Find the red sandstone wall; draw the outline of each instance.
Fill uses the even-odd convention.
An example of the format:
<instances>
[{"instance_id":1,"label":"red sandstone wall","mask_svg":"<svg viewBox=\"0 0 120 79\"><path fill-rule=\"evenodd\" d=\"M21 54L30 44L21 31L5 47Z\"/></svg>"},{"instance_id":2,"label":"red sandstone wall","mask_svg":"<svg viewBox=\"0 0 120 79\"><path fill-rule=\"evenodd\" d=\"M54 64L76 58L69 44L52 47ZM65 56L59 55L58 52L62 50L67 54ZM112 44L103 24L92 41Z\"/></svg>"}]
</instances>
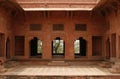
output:
<instances>
[{"instance_id":1,"label":"red sandstone wall","mask_svg":"<svg viewBox=\"0 0 120 79\"><path fill-rule=\"evenodd\" d=\"M10 19L8 16L8 15L4 10L0 9L0 31L1 33L5 33L9 30L10 31L11 30L10 25L11 20Z\"/></svg>"},{"instance_id":2,"label":"red sandstone wall","mask_svg":"<svg viewBox=\"0 0 120 79\"><path fill-rule=\"evenodd\" d=\"M72 12L69 16L69 12L61 11L57 12L53 11L47 13L47 16L45 12L46 11L41 12L37 11L30 12L30 11L23 12L23 11L18 12L17 11L13 18L8 12L1 8L0 9L0 34L4 35L2 40L0 43L2 46L3 51L0 51L5 58L6 52L6 41L9 36L10 42L10 53L12 57L19 59L29 59L30 54L29 45L30 40L34 37L37 37L43 41L43 54L42 58L45 59L50 59L52 58L51 53L51 42L54 38L59 37L60 37L64 40L65 40L66 47L64 48L68 49L64 51L66 52L65 58L70 60L74 59L74 56L73 51L74 53L73 46L74 40L75 40L80 37L83 37L87 42L88 43L87 48L87 54L86 59L101 59L105 58L106 54L107 54L106 50L107 48L106 43L107 39L110 39L110 54L111 58L116 58L114 57L120 58L120 31L119 33L120 27L119 29L120 21L120 7L119 10L116 15L114 12L110 13L106 18L108 20L105 20L105 17L104 17L100 15L94 14L91 17L92 12L86 11L80 11ZM102 56L93 57L92 54L92 36L103 36L102 43L103 41L102 48ZM15 42L14 37L17 36L23 36L25 37L25 41L24 56L14 56L15 54ZM87 24L87 31L83 32L78 32L74 30L74 25L79 23L81 24L82 23ZM54 24L64 24L64 31L61 32L57 31L58 32L52 31L52 25ZM31 24L42 24L42 26L43 26L41 31L30 31L29 27L30 25ZM24 0L19 0L22 1ZM83 0L79 0L81 1Z\"/></svg>"},{"instance_id":3,"label":"red sandstone wall","mask_svg":"<svg viewBox=\"0 0 120 79\"><path fill-rule=\"evenodd\" d=\"M11 46L10 47L10 51L12 54L12 46L11 48L12 44L11 43L12 43L11 34L12 34L11 30L12 28L11 27L12 21L9 14L8 15L7 11L3 10L5 9L0 8L0 35L1 33L3 37L2 38L3 41L0 41L1 43L0 47L1 45L2 48L0 54L1 52L3 57L4 56L5 58L6 54L6 44L7 38L9 38L11 42L10 42Z\"/></svg>"},{"instance_id":4,"label":"red sandstone wall","mask_svg":"<svg viewBox=\"0 0 120 79\"><path fill-rule=\"evenodd\" d=\"M111 47L111 51L110 49L111 53L111 57L113 58L118 57L116 58L120 58L120 7L117 13L114 12L114 11L110 14L107 16L107 20L109 23L109 29L110 27L109 31L106 32L106 33L110 39ZM115 34L116 38L116 41L112 40L112 39L115 39L115 37L113 38L112 37L113 34ZM116 46L111 45L114 43ZM115 57L115 55L116 55L116 56Z\"/></svg>"},{"instance_id":5,"label":"red sandstone wall","mask_svg":"<svg viewBox=\"0 0 120 79\"><path fill-rule=\"evenodd\" d=\"M68 32L72 33L70 32L79 33L77 32L75 32L74 29L74 24L79 23L83 23L87 24L87 31L83 32L78 32L80 33L89 34L104 34L106 30L107 29L103 26L105 26L104 19L97 16L93 16L93 17L90 16L90 12L79 12L79 15L77 15L77 12L72 18L64 16L64 14L62 15L58 13L52 12L50 12L50 16L47 18L44 17L41 12L26 12L25 16L26 14L25 20L26 20L24 24L16 23L16 24L13 29L16 29L14 30L15 34L19 33L18 34L22 33L20 34L30 33L29 29L29 25L32 24L42 24L43 26L43 28L41 32L43 32L47 29L49 29L49 31L52 31L52 24L58 23L62 23L65 24L65 31L63 32ZM50 26L47 28L46 28L47 26L46 25ZM20 20L19 21L20 23Z\"/></svg>"},{"instance_id":6,"label":"red sandstone wall","mask_svg":"<svg viewBox=\"0 0 120 79\"><path fill-rule=\"evenodd\" d=\"M26 58L28 59L30 55L28 54L30 54L29 44L30 40L34 37L37 37L42 40L43 44L43 59L51 59L51 41L57 37L61 37L64 41L65 40L66 48L65 52L66 56L65 59L69 59L70 60L74 59L74 40L78 39L79 37L83 37L88 42L87 49L87 58L95 59L93 58L95 57L92 57L92 36L103 36L106 30L105 23L104 19L100 16L96 15L92 16L91 17L90 12L85 11L78 12L74 12L71 17L65 14L67 13L61 12L55 12L53 11L48 13L48 16L47 16L41 12L25 12L25 22L23 23L21 23L21 20L17 21L17 20L14 21L15 23L12 29L13 31L14 36L25 36L25 56L14 57L17 58ZM79 32L75 31L74 25L79 23L86 24L87 24L87 31L83 32ZM64 24L64 31L61 32L57 31L58 32L52 31L52 25L54 24ZM29 28L30 24L42 24L42 26L43 26L41 31L30 31ZM103 59L101 58L105 56L102 55L102 57L96 57L94 58L100 60L98 59Z\"/></svg>"}]
</instances>

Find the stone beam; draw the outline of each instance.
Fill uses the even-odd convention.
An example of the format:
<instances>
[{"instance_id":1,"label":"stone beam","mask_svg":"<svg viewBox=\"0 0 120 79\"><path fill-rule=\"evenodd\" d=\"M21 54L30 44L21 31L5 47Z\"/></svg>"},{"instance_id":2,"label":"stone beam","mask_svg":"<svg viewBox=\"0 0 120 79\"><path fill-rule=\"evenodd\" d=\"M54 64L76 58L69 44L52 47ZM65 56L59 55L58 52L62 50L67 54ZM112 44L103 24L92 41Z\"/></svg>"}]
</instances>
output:
<instances>
[{"instance_id":1,"label":"stone beam","mask_svg":"<svg viewBox=\"0 0 120 79\"><path fill-rule=\"evenodd\" d=\"M100 0L86 0L88 1L84 0L69 0L71 1L65 0L17 0L17 3L26 11L35 11L33 10L38 11L36 10L43 11L47 11L56 10L54 11L59 10L65 10L66 12L66 10L70 11L74 11L75 9L75 11L80 10L91 10L96 6L99 1Z\"/></svg>"}]
</instances>

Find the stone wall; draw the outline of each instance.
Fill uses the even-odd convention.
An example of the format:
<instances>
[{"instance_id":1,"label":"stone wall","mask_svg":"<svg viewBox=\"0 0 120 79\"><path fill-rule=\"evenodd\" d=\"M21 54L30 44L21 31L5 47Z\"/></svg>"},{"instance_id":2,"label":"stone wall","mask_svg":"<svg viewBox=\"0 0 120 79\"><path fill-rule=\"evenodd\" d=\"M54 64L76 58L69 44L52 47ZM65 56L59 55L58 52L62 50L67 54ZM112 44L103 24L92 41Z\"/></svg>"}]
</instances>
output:
<instances>
[{"instance_id":1,"label":"stone wall","mask_svg":"<svg viewBox=\"0 0 120 79\"><path fill-rule=\"evenodd\" d=\"M6 51L6 45L7 39L10 39L10 44L12 42L11 38L12 39L11 35L12 37L12 27L11 29L12 24L12 20L10 15L9 12L7 12L4 8L0 7L0 41L1 39L0 43L0 47L1 45L0 50L2 54L1 57L4 57L2 58L6 59L5 55L6 56L7 49ZM9 49L10 49L9 51L11 54L12 51L12 47L11 49L12 45L11 45Z\"/></svg>"},{"instance_id":2,"label":"stone wall","mask_svg":"<svg viewBox=\"0 0 120 79\"><path fill-rule=\"evenodd\" d=\"M106 30L106 34L107 36L110 40L110 41L111 47L110 45L111 58L115 59L113 58L115 58L119 59L120 57L120 51L119 53L120 49L119 51L120 47L120 8L119 6L117 13L113 11L108 15L107 16L107 20L109 28L107 32Z\"/></svg>"},{"instance_id":3,"label":"stone wall","mask_svg":"<svg viewBox=\"0 0 120 79\"><path fill-rule=\"evenodd\" d=\"M24 36L25 40L24 56L14 56L15 59L29 59L30 57L30 40L36 37L42 41L43 42L43 46L42 48L43 50L42 59L52 59L51 42L57 37L59 37L65 41L65 59L69 60L73 60L74 58L74 41L80 37L83 37L87 42L87 55L85 58L85 59L98 60L103 60L104 56L103 51L99 53L102 53L101 56L92 56L92 36L99 36L103 37L105 32L106 32L106 26L105 22L104 17L97 15L91 16L91 12L89 11L75 11L71 12L65 11L46 11L48 12L42 11L26 11L25 13L25 17L21 16L26 20L22 23L21 21L23 20L19 20L15 19L13 28L12 28L14 36ZM75 24L86 24L87 26L87 30L85 31L75 31ZM53 25L54 24L64 24L64 30L62 31L53 31L52 27ZM39 31L31 31L30 29L30 25L32 24L40 24L42 25L42 29ZM105 46L102 46L102 50L104 47ZM12 53L15 55L15 52ZM102 40L104 40L103 38Z\"/></svg>"}]
</instances>

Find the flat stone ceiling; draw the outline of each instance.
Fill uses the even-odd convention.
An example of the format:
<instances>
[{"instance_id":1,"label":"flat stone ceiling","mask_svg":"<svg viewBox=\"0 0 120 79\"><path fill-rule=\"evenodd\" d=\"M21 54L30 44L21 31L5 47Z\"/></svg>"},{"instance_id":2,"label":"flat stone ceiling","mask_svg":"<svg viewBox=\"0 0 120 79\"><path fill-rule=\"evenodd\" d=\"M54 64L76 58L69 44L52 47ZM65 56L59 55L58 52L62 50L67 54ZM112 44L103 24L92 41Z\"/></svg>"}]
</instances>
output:
<instances>
[{"instance_id":1,"label":"flat stone ceiling","mask_svg":"<svg viewBox=\"0 0 120 79\"><path fill-rule=\"evenodd\" d=\"M71 11L86 10L90 11L91 10L98 4L100 0L16 0L19 5L24 9L22 10L29 11L54 11L55 9L55 11L59 10L60 12L60 10L69 11L70 10Z\"/></svg>"}]
</instances>

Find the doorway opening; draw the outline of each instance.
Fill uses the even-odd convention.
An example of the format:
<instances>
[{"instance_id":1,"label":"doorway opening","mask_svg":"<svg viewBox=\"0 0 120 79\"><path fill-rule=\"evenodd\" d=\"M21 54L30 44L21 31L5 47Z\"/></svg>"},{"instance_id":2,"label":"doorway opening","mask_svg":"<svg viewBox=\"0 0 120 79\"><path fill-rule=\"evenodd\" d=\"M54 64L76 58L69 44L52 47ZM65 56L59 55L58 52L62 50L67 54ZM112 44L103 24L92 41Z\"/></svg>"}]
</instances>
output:
<instances>
[{"instance_id":1,"label":"doorway opening","mask_svg":"<svg viewBox=\"0 0 120 79\"><path fill-rule=\"evenodd\" d=\"M6 45L6 58L9 59L10 59L10 40L11 39L7 38Z\"/></svg>"},{"instance_id":2,"label":"doorway opening","mask_svg":"<svg viewBox=\"0 0 120 79\"><path fill-rule=\"evenodd\" d=\"M80 38L74 41L74 52L75 58L77 58L81 56L86 56L87 44L86 40L81 37Z\"/></svg>"},{"instance_id":3,"label":"doorway opening","mask_svg":"<svg viewBox=\"0 0 120 79\"><path fill-rule=\"evenodd\" d=\"M2 33L0 33L0 57L4 57L4 47L5 43L4 45L5 41L5 35Z\"/></svg>"},{"instance_id":4,"label":"doorway opening","mask_svg":"<svg viewBox=\"0 0 120 79\"><path fill-rule=\"evenodd\" d=\"M110 42L109 37L106 42L106 59L110 59Z\"/></svg>"},{"instance_id":5,"label":"doorway opening","mask_svg":"<svg viewBox=\"0 0 120 79\"><path fill-rule=\"evenodd\" d=\"M42 41L40 40L36 37L34 37L30 42L30 56L33 57L41 57L42 53Z\"/></svg>"},{"instance_id":6,"label":"doorway opening","mask_svg":"<svg viewBox=\"0 0 120 79\"><path fill-rule=\"evenodd\" d=\"M114 32L111 36L111 43L112 51L111 54L112 52L112 57L116 57L116 34Z\"/></svg>"},{"instance_id":7,"label":"doorway opening","mask_svg":"<svg viewBox=\"0 0 120 79\"><path fill-rule=\"evenodd\" d=\"M64 40L63 40L59 37L58 37L52 41L52 56L55 57L64 57L65 53L65 44Z\"/></svg>"}]
</instances>

